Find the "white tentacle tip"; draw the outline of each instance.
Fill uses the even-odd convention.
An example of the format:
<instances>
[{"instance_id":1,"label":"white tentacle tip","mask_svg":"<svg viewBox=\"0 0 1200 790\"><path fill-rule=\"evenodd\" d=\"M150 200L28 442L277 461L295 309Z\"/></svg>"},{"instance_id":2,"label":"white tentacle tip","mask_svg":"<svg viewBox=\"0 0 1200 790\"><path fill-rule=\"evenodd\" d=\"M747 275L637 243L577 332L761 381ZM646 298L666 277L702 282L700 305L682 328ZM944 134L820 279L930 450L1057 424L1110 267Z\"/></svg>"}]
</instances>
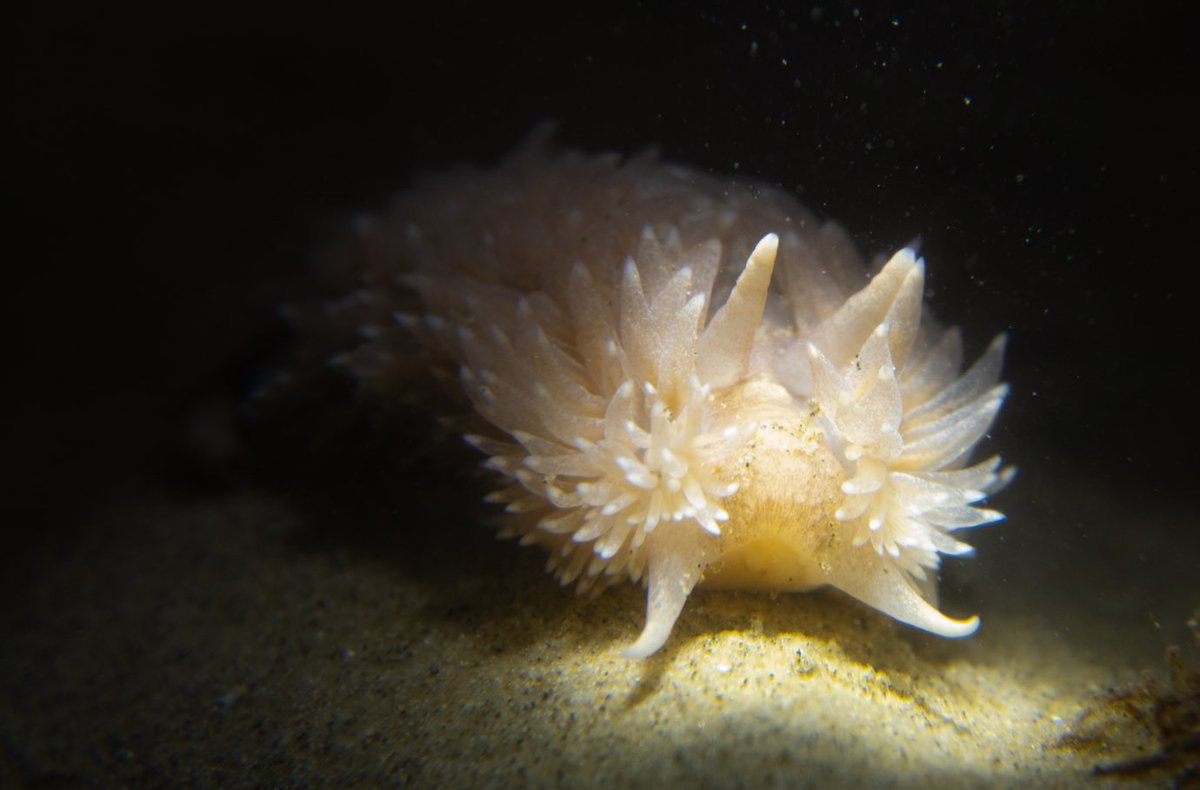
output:
<instances>
[{"instance_id":1,"label":"white tentacle tip","mask_svg":"<svg viewBox=\"0 0 1200 790\"><path fill-rule=\"evenodd\" d=\"M779 242L779 236L775 233L768 233L759 240L750 256L750 262L757 264L773 265L777 253Z\"/></svg>"},{"instance_id":2,"label":"white tentacle tip","mask_svg":"<svg viewBox=\"0 0 1200 790\"><path fill-rule=\"evenodd\" d=\"M980 624L980 620L978 616L973 616L964 620L956 620L949 618L944 618L938 630L933 632L941 636L948 638L961 638L973 635L978 629Z\"/></svg>"},{"instance_id":3,"label":"white tentacle tip","mask_svg":"<svg viewBox=\"0 0 1200 790\"><path fill-rule=\"evenodd\" d=\"M645 659L657 652L665 643L672 629L673 622L663 627L661 622L657 623L650 620L637 640L631 645L621 650L620 654L623 658L632 659Z\"/></svg>"}]
</instances>

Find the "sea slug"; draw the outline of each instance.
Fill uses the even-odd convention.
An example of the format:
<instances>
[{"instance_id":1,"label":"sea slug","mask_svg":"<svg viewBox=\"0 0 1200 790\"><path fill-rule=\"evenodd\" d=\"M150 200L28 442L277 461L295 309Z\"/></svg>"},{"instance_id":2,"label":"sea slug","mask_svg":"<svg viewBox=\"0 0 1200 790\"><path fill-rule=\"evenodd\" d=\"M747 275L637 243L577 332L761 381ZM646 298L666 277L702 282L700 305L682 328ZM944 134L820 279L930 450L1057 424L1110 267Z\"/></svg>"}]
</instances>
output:
<instances>
[{"instance_id":1,"label":"sea slug","mask_svg":"<svg viewBox=\"0 0 1200 790\"><path fill-rule=\"evenodd\" d=\"M511 514L504 533L549 551L549 567L563 583L593 592L625 578L648 587L645 628L623 655L646 658L664 645L691 591L696 586L797 591L829 584L904 623L950 638L972 634L979 619L951 620L937 609L936 574L941 554L967 555L957 531L1003 518L977 504L1012 478L997 457L973 464L969 454L989 429L1008 391L999 380L1005 341L1001 336L963 373L961 334L922 319L924 263L908 248L870 269L838 226L820 221L783 192L755 183L722 180L645 155L630 159L559 151L539 135L491 173L465 170L426 180L378 215L363 220L344 258L358 274L358 290L328 312L358 325L360 342L334 359L381 400L424 396L436 410L468 414L465 439L482 453L499 486L486 498Z\"/></svg>"}]
</instances>

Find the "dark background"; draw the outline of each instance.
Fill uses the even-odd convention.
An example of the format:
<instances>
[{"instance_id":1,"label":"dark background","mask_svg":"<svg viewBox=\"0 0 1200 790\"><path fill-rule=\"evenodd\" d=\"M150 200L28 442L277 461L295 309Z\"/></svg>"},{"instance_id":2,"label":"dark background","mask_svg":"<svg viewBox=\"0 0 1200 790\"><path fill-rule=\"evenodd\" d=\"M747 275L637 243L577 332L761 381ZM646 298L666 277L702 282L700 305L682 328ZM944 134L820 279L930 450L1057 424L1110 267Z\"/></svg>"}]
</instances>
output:
<instances>
[{"instance_id":1,"label":"dark background","mask_svg":"<svg viewBox=\"0 0 1200 790\"><path fill-rule=\"evenodd\" d=\"M1105 4L769 4L745 12L717 2L580 7L534 12L494 5L441 2L416 11L368 17L354 11L179 10L152 12L44 5L18 12L12 24L6 185L15 201L5 294L10 299L9 388L19 403L6 411L6 442L19 467L7 505L23 541L63 540L81 520L59 519L129 490L128 478L180 480L178 455L199 408L223 397L237 403L287 341L273 310L305 275L313 253L352 213L379 207L417 174L467 162L490 166L541 120L556 119L565 146L629 152L657 144L666 159L770 181L846 227L868 253L886 252L921 236L933 309L945 321L962 325L975 352L997 331L1008 331L1011 398L995 430L994 446L1022 466L1024 492L1005 501L1069 542L1088 529L1087 509L1045 511L1039 498L1065 473L1131 501L1183 497L1194 484L1196 296L1193 288L1197 161L1192 124L1196 13L1183 3ZM1162 524L1162 530L1195 530L1195 523Z\"/></svg>"}]
</instances>

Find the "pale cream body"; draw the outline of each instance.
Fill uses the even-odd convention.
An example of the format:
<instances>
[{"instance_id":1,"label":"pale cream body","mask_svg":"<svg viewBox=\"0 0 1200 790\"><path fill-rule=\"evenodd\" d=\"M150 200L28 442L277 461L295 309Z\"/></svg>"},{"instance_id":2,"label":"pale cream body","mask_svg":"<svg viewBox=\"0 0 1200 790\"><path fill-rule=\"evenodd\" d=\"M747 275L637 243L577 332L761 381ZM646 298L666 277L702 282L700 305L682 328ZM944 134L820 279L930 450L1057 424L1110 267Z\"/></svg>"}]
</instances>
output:
<instances>
[{"instance_id":1,"label":"pale cream body","mask_svg":"<svg viewBox=\"0 0 1200 790\"><path fill-rule=\"evenodd\" d=\"M970 634L977 620L953 621L936 610L935 575L939 554L968 552L948 532L995 520L1000 514L970 506L1008 481L996 459L968 468L965 460L994 418L1006 391L996 383L1003 346L999 341L962 377L959 336L921 323L923 264L905 249L873 278L837 226L822 225L787 196L759 186L727 183L645 158L621 165L614 157L549 156L536 144L491 174L456 175L402 197L390 214L363 223L362 243L352 257L364 284L345 309L367 326L365 343L339 358L382 398L408 397L456 374L478 418L468 437L505 484L490 498L514 514L509 533L546 547L558 577L591 590L625 578L648 583L647 627L625 655L647 656L662 646L694 585L792 591L830 584L906 623L949 637Z\"/></svg>"}]
</instances>

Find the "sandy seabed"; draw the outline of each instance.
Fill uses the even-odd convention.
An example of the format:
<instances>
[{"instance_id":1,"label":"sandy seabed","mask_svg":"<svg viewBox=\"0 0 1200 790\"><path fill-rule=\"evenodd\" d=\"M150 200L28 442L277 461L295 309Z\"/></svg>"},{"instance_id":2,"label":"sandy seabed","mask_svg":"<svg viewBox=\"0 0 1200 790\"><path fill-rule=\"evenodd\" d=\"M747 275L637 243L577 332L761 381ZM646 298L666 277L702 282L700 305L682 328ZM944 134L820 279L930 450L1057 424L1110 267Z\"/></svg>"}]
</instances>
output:
<instances>
[{"instance_id":1,"label":"sandy seabed","mask_svg":"<svg viewBox=\"0 0 1200 790\"><path fill-rule=\"evenodd\" d=\"M985 625L973 639L948 641L900 625L835 592L789 595L700 592L691 598L666 648L646 662L617 656L642 628L644 592L627 584L592 600L578 597L542 572L540 551L495 541L460 482L430 480L414 485L405 510L376 507L341 492L294 494L248 486L200 495L150 489L101 509L79 545L28 580L24 604L6 613L0 785L17 787L142 785L737 786L1074 786L1085 782L1168 787L1196 782L1196 690L1172 686L1160 644L1148 643L1117 602L1088 595L1056 596L1027 562L960 585L966 591L948 601L952 614L982 613ZM1155 574L1162 589L1183 589L1191 560L1175 551L1179 564ZM1163 730L1163 705L1172 701L1183 729ZM1178 611L1156 613L1185 619L1193 602L1169 596Z\"/></svg>"}]
</instances>

